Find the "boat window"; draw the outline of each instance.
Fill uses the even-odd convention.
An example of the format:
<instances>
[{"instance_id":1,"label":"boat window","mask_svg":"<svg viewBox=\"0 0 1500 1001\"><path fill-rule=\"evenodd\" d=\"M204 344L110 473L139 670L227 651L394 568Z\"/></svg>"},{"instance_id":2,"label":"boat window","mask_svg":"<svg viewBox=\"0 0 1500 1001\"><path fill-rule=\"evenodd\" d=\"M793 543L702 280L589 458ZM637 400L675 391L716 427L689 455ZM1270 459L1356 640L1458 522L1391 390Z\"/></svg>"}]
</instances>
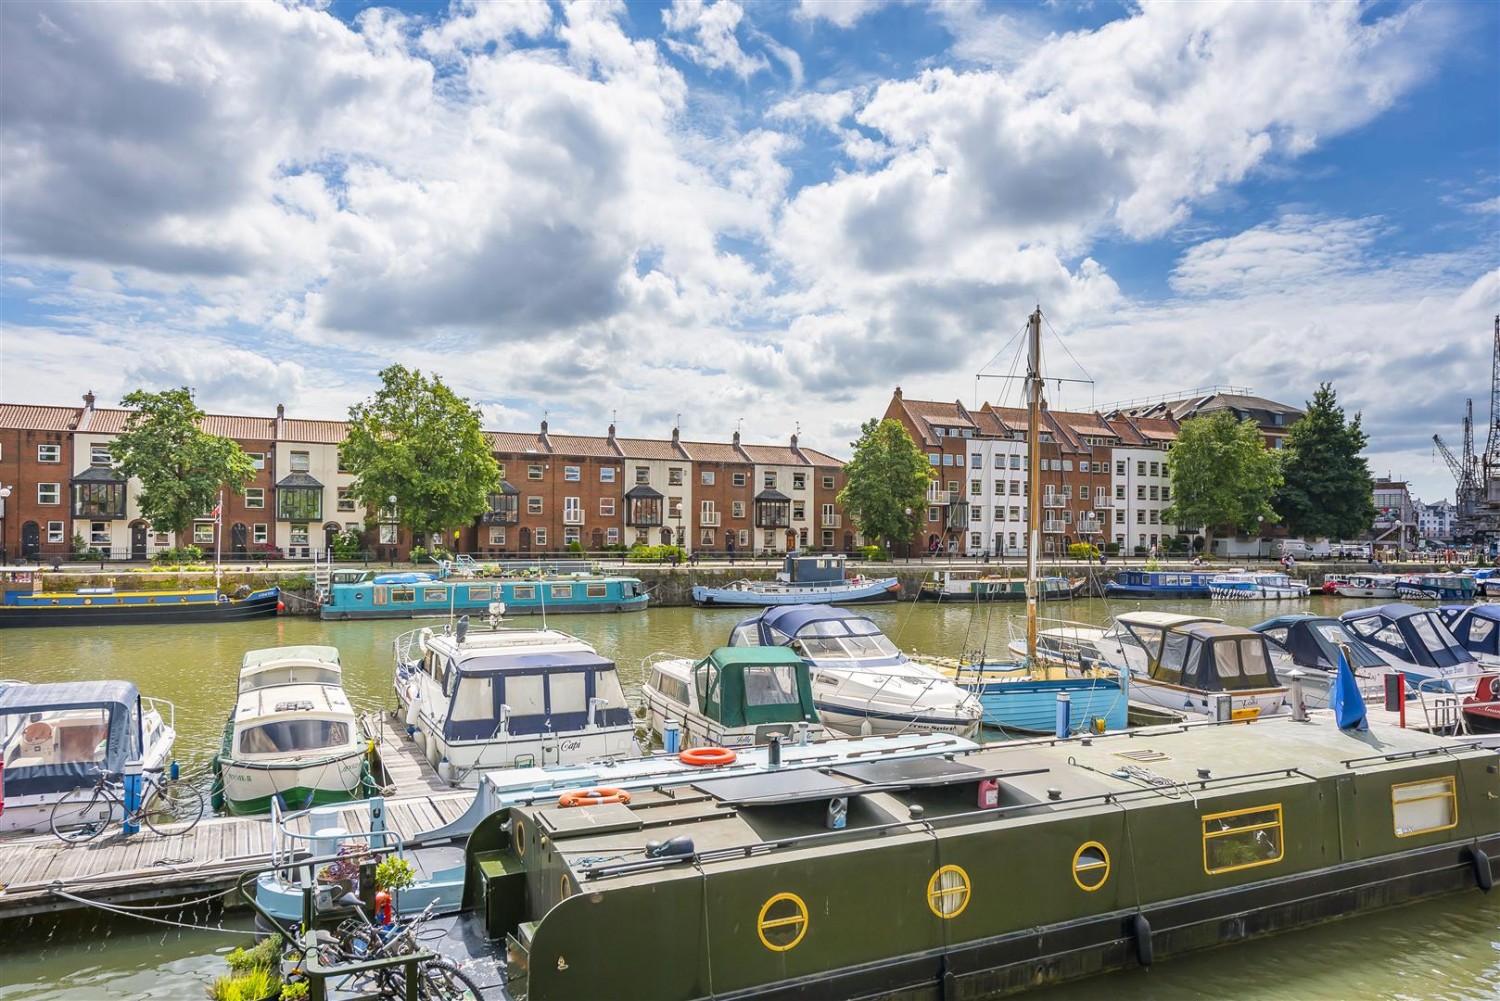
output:
<instances>
[{"instance_id":1,"label":"boat window","mask_svg":"<svg viewBox=\"0 0 1500 1001\"><path fill-rule=\"evenodd\" d=\"M486 720L495 718L495 709L493 697L493 678L489 676L465 676L460 679L450 708L449 717L453 721Z\"/></svg>"},{"instance_id":2,"label":"boat window","mask_svg":"<svg viewBox=\"0 0 1500 1001\"><path fill-rule=\"evenodd\" d=\"M759 665L745 668L744 676L747 705L754 706L797 704L800 700L793 665Z\"/></svg>"},{"instance_id":3,"label":"boat window","mask_svg":"<svg viewBox=\"0 0 1500 1001\"><path fill-rule=\"evenodd\" d=\"M109 715L105 707L38 713L16 713L0 716L0 733L4 740L4 763L7 768L35 767L60 764L102 762L106 759Z\"/></svg>"},{"instance_id":4,"label":"boat window","mask_svg":"<svg viewBox=\"0 0 1500 1001\"><path fill-rule=\"evenodd\" d=\"M1167 633L1161 659L1152 673L1152 677L1171 683L1180 683L1181 681L1191 637L1184 633Z\"/></svg>"},{"instance_id":5,"label":"boat window","mask_svg":"<svg viewBox=\"0 0 1500 1001\"><path fill-rule=\"evenodd\" d=\"M349 727L346 722L316 719L296 719L275 721L243 730L239 738L239 752L243 754L278 754L301 753L341 747L349 743Z\"/></svg>"},{"instance_id":6,"label":"boat window","mask_svg":"<svg viewBox=\"0 0 1500 1001\"><path fill-rule=\"evenodd\" d=\"M1445 649L1446 645L1440 637L1429 620L1429 614L1411 616L1410 621L1416 636L1420 639L1427 650L1435 652Z\"/></svg>"},{"instance_id":7,"label":"boat window","mask_svg":"<svg viewBox=\"0 0 1500 1001\"><path fill-rule=\"evenodd\" d=\"M1203 818L1203 854L1205 871L1210 875L1278 862L1284 857L1284 847L1281 806L1277 804L1243 811L1210 815Z\"/></svg>"},{"instance_id":8,"label":"boat window","mask_svg":"<svg viewBox=\"0 0 1500 1001\"><path fill-rule=\"evenodd\" d=\"M1406 837L1455 827L1457 822L1457 809L1453 776L1430 780L1392 785L1392 807L1396 837Z\"/></svg>"},{"instance_id":9,"label":"boat window","mask_svg":"<svg viewBox=\"0 0 1500 1001\"><path fill-rule=\"evenodd\" d=\"M1085 891L1095 891L1109 878L1110 862L1108 853L1104 846L1098 842L1088 842L1081 846L1075 854L1073 861L1073 877L1078 886Z\"/></svg>"},{"instance_id":10,"label":"boat window","mask_svg":"<svg viewBox=\"0 0 1500 1001\"><path fill-rule=\"evenodd\" d=\"M717 668L711 659L702 663L696 671L698 698L701 704L706 704L710 694L716 686Z\"/></svg>"},{"instance_id":11,"label":"boat window","mask_svg":"<svg viewBox=\"0 0 1500 1001\"><path fill-rule=\"evenodd\" d=\"M589 598L602 598L607 597L608 588L606 584L601 583L585 585L585 596Z\"/></svg>"},{"instance_id":12,"label":"boat window","mask_svg":"<svg viewBox=\"0 0 1500 1001\"><path fill-rule=\"evenodd\" d=\"M1265 644L1257 638L1245 638L1239 641L1241 669L1246 678L1260 682L1269 682L1270 670Z\"/></svg>"},{"instance_id":13,"label":"boat window","mask_svg":"<svg viewBox=\"0 0 1500 1001\"><path fill-rule=\"evenodd\" d=\"M1491 653L1495 652L1495 644L1492 638L1494 631L1495 623L1491 620L1470 615L1468 619L1468 639L1469 643Z\"/></svg>"},{"instance_id":14,"label":"boat window","mask_svg":"<svg viewBox=\"0 0 1500 1001\"><path fill-rule=\"evenodd\" d=\"M422 589L422 601L425 603L446 603L448 596L448 592L446 588L442 587L428 587Z\"/></svg>"},{"instance_id":15,"label":"boat window","mask_svg":"<svg viewBox=\"0 0 1500 1001\"><path fill-rule=\"evenodd\" d=\"M543 675L510 675L505 677L503 701L511 707L512 716L526 716L541 715L545 712Z\"/></svg>"},{"instance_id":16,"label":"boat window","mask_svg":"<svg viewBox=\"0 0 1500 1001\"><path fill-rule=\"evenodd\" d=\"M773 626L768 627L768 634L772 645L777 645L786 646L791 644L793 637L789 634Z\"/></svg>"},{"instance_id":17,"label":"boat window","mask_svg":"<svg viewBox=\"0 0 1500 1001\"><path fill-rule=\"evenodd\" d=\"M871 620L867 618L847 619L845 623L850 634L859 636L872 635L883 635L879 627Z\"/></svg>"},{"instance_id":18,"label":"boat window","mask_svg":"<svg viewBox=\"0 0 1500 1001\"><path fill-rule=\"evenodd\" d=\"M626 708L627 705L617 669L594 671L594 697L604 699L604 709ZM685 687L678 681L678 687L683 689L681 701L687 702Z\"/></svg>"},{"instance_id":19,"label":"boat window","mask_svg":"<svg viewBox=\"0 0 1500 1001\"><path fill-rule=\"evenodd\" d=\"M569 584L554 584L550 586L550 599L571 599L573 595L573 585Z\"/></svg>"},{"instance_id":20,"label":"boat window","mask_svg":"<svg viewBox=\"0 0 1500 1001\"><path fill-rule=\"evenodd\" d=\"M550 696L550 710L553 714L570 713L582 713L587 710L586 677L584 672L573 671L552 674L548 681Z\"/></svg>"},{"instance_id":21,"label":"boat window","mask_svg":"<svg viewBox=\"0 0 1500 1001\"><path fill-rule=\"evenodd\" d=\"M303 666L299 665L276 670L269 670L258 672L244 679L241 684L241 691L246 692L287 684L340 685L342 676L337 669Z\"/></svg>"},{"instance_id":22,"label":"boat window","mask_svg":"<svg viewBox=\"0 0 1500 1001\"><path fill-rule=\"evenodd\" d=\"M537 596L535 585L517 585L512 589L513 600L518 601L535 601Z\"/></svg>"},{"instance_id":23,"label":"boat window","mask_svg":"<svg viewBox=\"0 0 1500 1001\"><path fill-rule=\"evenodd\" d=\"M729 646L755 646L759 644L757 631L753 623L744 623L735 627L732 631Z\"/></svg>"},{"instance_id":24,"label":"boat window","mask_svg":"<svg viewBox=\"0 0 1500 1001\"><path fill-rule=\"evenodd\" d=\"M472 585L467 587L466 594L468 600L472 602L479 601L487 602L492 600L494 589L492 585Z\"/></svg>"},{"instance_id":25,"label":"boat window","mask_svg":"<svg viewBox=\"0 0 1500 1001\"><path fill-rule=\"evenodd\" d=\"M1219 678L1223 680L1240 678L1243 674L1239 647L1233 640L1212 643L1211 648L1215 670Z\"/></svg>"},{"instance_id":26,"label":"boat window","mask_svg":"<svg viewBox=\"0 0 1500 1001\"><path fill-rule=\"evenodd\" d=\"M656 688L665 697L684 705L692 705L688 687L682 680L663 674L658 674ZM614 684L618 689L618 679Z\"/></svg>"},{"instance_id":27,"label":"boat window","mask_svg":"<svg viewBox=\"0 0 1500 1001\"><path fill-rule=\"evenodd\" d=\"M1146 625L1135 623L1125 623L1125 630L1130 640L1144 649L1150 656L1154 656L1159 651L1164 630L1160 627ZM1120 641L1125 642L1125 637L1121 636Z\"/></svg>"},{"instance_id":28,"label":"boat window","mask_svg":"<svg viewBox=\"0 0 1500 1001\"><path fill-rule=\"evenodd\" d=\"M1262 635L1271 641L1282 647L1286 647L1288 641L1289 627L1276 627L1260 631Z\"/></svg>"},{"instance_id":29,"label":"boat window","mask_svg":"<svg viewBox=\"0 0 1500 1001\"><path fill-rule=\"evenodd\" d=\"M1410 658L1410 653L1405 640L1394 623L1375 618L1357 620L1350 624L1361 636L1396 653L1404 658Z\"/></svg>"},{"instance_id":30,"label":"boat window","mask_svg":"<svg viewBox=\"0 0 1500 1001\"><path fill-rule=\"evenodd\" d=\"M392 603L413 603L415 600L415 589L410 587L392 587L390 590L390 598Z\"/></svg>"}]
</instances>

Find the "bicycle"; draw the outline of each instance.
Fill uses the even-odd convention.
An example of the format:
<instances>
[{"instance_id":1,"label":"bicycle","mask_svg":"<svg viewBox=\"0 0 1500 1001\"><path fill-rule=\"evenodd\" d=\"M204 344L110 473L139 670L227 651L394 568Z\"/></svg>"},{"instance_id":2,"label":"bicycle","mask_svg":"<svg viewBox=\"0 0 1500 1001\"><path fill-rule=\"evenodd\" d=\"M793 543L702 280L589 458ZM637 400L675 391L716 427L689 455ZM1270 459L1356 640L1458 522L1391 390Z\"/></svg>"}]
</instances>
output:
<instances>
[{"instance_id":1,"label":"bicycle","mask_svg":"<svg viewBox=\"0 0 1500 1001\"><path fill-rule=\"evenodd\" d=\"M142 772L139 805L134 811L126 811L123 782L111 782L108 774L101 771L93 787L78 787L68 792L54 804L50 817L51 832L64 843L77 844L92 840L117 821L143 824L158 835L175 836L185 834L198 824L205 811L204 794L186 780L164 777L164 769L153 769Z\"/></svg>"},{"instance_id":2,"label":"bicycle","mask_svg":"<svg viewBox=\"0 0 1500 1001\"><path fill-rule=\"evenodd\" d=\"M344 920L318 950L322 966L336 968L345 964L361 964L371 960L395 958L425 951L419 943L419 929L434 913L436 902L430 903L420 915L385 927L374 924L350 896L339 902L353 907L358 917ZM450 959L439 955L432 955L417 962L415 996L422 1001L477 1001L484 996L481 988ZM380 998L407 999L405 969L397 965L348 975L340 985L346 989L353 981L364 981L367 988L374 988Z\"/></svg>"}]
</instances>

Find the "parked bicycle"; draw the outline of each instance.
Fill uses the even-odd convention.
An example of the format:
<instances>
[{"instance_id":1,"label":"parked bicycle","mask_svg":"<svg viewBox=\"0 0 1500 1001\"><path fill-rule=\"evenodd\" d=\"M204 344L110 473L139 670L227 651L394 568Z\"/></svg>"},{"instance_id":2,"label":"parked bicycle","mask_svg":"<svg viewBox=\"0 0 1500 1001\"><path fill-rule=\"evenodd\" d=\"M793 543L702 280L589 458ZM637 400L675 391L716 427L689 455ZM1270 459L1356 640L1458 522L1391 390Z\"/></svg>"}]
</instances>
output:
<instances>
[{"instance_id":1,"label":"parked bicycle","mask_svg":"<svg viewBox=\"0 0 1500 1001\"><path fill-rule=\"evenodd\" d=\"M51 832L61 840L71 844L87 842L98 836L114 823L143 824L158 835L173 836L185 834L198 824L205 812L204 797L200 790L184 779L167 777L163 769L153 769L142 772L138 806L132 810L126 810L124 782L101 771L94 786L77 788L65 794L53 807L50 818Z\"/></svg>"},{"instance_id":2,"label":"parked bicycle","mask_svg":"<svg viewBox=\"0 0 1500 1001\"><path fill-rule=\"evenodd\" d=\"M429 955L417 961L415 990L409 995L404 964L370 969L366 966L370 961L409 956L425 951L419 941L421 927L434 915L435 901L418 916L384 925L374 924L350 895L339 902L353 908L358 917L344 920L319 947L319 963L324 968L333 968L330 984L340 990L359 990L383 999L406 999L413 996L421 1001L480 1001L483 997L482 989L449 958L438 955ZM357 970L341 977L336 970L342 966L354 966Z\"/></svg>"}]
</instances>

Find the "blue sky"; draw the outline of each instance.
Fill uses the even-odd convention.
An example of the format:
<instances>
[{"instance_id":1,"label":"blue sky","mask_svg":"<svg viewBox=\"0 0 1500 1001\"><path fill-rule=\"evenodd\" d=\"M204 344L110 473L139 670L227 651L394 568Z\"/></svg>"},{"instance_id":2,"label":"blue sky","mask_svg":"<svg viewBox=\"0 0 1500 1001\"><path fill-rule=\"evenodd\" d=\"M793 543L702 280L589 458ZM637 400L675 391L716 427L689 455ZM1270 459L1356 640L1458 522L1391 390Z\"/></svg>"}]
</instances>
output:
<instances>
[{"instance_id":1,"label":"blue sky","mask_svg":"<svg viewBox=\"0 0 1500 1001\"><path fill-rule=\"evenodd\" d=\"M71 403L89 388L111 403L132 389L192 385L208 410L341 418L393 361L435 372L482 407L489 427L601 434L614 415L624 435L665 436L680 413L685 437L782 440L800 426L801 440L839 455L900 384L908 396L976 402L975 378L1039 302L1061 342L1048 347L1053 374L1095 381L1060 386L1052 404L1077 408L1225 383L1299 406L1327 379L1364 418L1373 472L1407 478L1426 500L1453 490L1430 435L1456 443L1466 396L1488 424L1493 319L1500 302L1500 4L1229 4L740 3L684 1L663 4L5 3L0 12L0 400Z\"/></svg>"}]
</instances>

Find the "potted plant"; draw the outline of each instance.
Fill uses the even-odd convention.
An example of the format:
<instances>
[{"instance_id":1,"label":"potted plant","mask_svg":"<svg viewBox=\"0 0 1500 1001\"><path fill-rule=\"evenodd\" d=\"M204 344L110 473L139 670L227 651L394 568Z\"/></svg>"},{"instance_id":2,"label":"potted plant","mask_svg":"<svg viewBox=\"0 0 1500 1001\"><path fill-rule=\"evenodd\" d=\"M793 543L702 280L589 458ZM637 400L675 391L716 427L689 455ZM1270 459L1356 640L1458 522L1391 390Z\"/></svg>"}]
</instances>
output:
<instances>
[{"instance_id":1,"label":"potted plant","mask_svg":"<svg viewBox=\"0 0 1500 1001\"><path fill-rule=\"evenodd\" d=\"M410 863L403 857L396 855L389 855L376 865L375 878L377 889L390 892L394 912L399 915L399 892L415 884L415 873Z\"/></svg>"},{"instance_id":2,"label":"potted plant","mask_svg":"<svg viewBox=\"0 0 1500 1001\"><path fill-rule=\"evenodd\" d=\"M250 949L237 948L224 957L231 971L216 978L207 991L209 997L215 1001L274 1001L284 994L279 969L282 942L280 936L273 934Z\"/></svg>"},{"instance_id":3,"label":"potted plant","mask_svg":"<svg viewBox=\"0 0 1500 1001\"><path fill-rule=\"evenodd\" d=\"M358 882L360 857L364 852L363 846L357 843L345 842L340 845L337 859L319 868L317 878L319 882L336 888L335 898L347 893L358 893Z\"/></svg>"}]
</instances>

